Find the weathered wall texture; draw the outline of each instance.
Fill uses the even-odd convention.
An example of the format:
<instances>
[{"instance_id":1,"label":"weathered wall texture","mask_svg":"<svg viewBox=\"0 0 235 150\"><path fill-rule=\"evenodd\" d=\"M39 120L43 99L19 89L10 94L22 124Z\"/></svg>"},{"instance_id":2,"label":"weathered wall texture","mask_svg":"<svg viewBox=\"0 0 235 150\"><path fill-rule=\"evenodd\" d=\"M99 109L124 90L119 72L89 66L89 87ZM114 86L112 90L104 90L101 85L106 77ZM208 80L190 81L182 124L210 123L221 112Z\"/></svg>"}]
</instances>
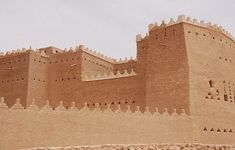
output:
<instances>
[{"instance_id":1,"label":"weathered wall texture","mask_svg":"<svg viewBox=\"0 0 235 150\"><path fill-rule=\"evenodd\" d=\"M158 106L161 111L165 108L173 109L174 108L182 109L183 107L189 113L189 83L188 78L189 70L186 50L184 36L184 32L182 24L178 24L167 27L166 24L162 24L159 28L154 28L149 32L148 41L148 47L146 50L146 74L146 102L148 106ZM145 48L144 46L141 48Z\"/></svg>"},{"instance_id":2,"label":"weathered wall texture","mask_svg":"<svg viewBox=\"0 0 235 150\"><path fill-rule=\"evenodd\" d=\"M97 108L92 111L90 111L87 106L78 111L74 108L67 110L63 110L63 107L59 107L54 111L53 111L47 107L43 107L40 111L36 110L32 110L36 105L31 106L25 110L19 109L19 103L10 110L1 108L0 119L0 133L1 137L0 142L0 149L15 150L13 149L47 146L58 146L81 145L114 144L143 143L155 143L157 142L162 143L167 142L171 143L188 142L192 141L193 137L192 126L192 118L184 113L180 115L176 114L170 115L166 112L160 115L158 111L151 115L148 111L144 114L137 110L135 113L129 112L124 113L120 109L116 110L116 113L106 108L103 113Z\"/></svg>"},{"instance_id":3,"label":"weathered wall texture","mask_svg":"<svg viewBox=\"0 0 235 150\"><path fill-rule=\"evenodd\" d=\"M29 63L30 61L29 52L25 52L25 53L16 54L12 56L8 55L4 57L0 57L0 95L4 96L6 101L9 106L11 106L14 104L15 100L17 97L21 97L21 101L24 106L26 106L27 102L27 97L28 91L27 93L28 88L29 76Z\"/></svg>"},{"instance_id":4,"label":"weathered wall texture","mask_svg":"<svg viewBox=\"0 0 235 150\"><path fill-rule=\"evenodd\" d=\"M190 116L184 113L183 109L179 115L176 110L171 114L166 110L161 114L157 109L154 113L150 113L148 108L142 113L137 106L133 113L130 108L125 111L120 110L120 106L116 105L116 109L112 111L109 106L105 109L102 110L97 102L93 110L89 109L86 104L82 108L78 110L74 103L67 110L62 103L54 110L47 104L39 110L37 106L34 103L24 110L18 99L15 105L9 109L1 98L0 109L0 134L2 138L0 140L0 149L10 149L49 146L89 145L110 144L126 144L131 143L135 144L142 143L190 143L233 144L235 143L234 118L229 118L228 120L221 118L211 118L200 116Z\"/></svg>"}]
</instances>

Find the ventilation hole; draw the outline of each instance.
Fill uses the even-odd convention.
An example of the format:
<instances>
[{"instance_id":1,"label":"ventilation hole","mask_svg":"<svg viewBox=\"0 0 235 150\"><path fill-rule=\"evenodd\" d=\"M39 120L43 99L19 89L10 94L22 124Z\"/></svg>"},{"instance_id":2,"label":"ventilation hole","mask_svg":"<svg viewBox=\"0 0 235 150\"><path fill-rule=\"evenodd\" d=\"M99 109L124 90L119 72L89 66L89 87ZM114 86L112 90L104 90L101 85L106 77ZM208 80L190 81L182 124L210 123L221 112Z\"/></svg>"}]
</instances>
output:
<instances>
[{"instance_id":1,"label":"ventilation hole","mask_svg":"<svg viewBox=\"0 0 235 150\"><path fill-rule=\"evenodd\" d=\"M217 132L221 132L221 130L219 129L217 129Z\"/></svg>"},{"instance_id":2,"label":"ventilation hole","mask_svg":"<svg viewBox=\"0 0 235 150\"><path fill-rule=\"evenodd\" d=\"M210 80L209 82L210 88L214 87L214 81Z\"/></svg>"},{"instance_id":3,"label":"ventilation hole","mask_svg":"<svg viewBox=\"0 0 235 150\"><path fill-rule=\"evenodd\" d=\"M224 101L228 101L228 95L226 93L224 96Z\"/></svg>"},{"instance_id":4,"label":"ventilation hole","mask_svg":"<svg viewBox=\"0 0 235 150\"><path fill-rule=\"evenodd\" d=\"M156 39L158 39L158 35L156 33L155 38Z\"/></svg>"},{"instance_id":5,"label":"ventilation hole","mask_svg":"<svg viewBox=\"0 0 235 150\"><path fill-rule=\"evenodd\" d=\"M229 132L233 132L231 128L229 131Z\"/></svg>"},{"instance_id":6,"label":"ventilation hole","mask_svg":"<svg viewBox=\"0 0 235 150\"><path fill-rule=\"evenodd\" d=\"M207 130L206 126L203 130L203 131L207 131Z\"/></svg>"},{"instance_id":7,"label":"ventilation hole","mask_svg":"<svg viewBox=\"0 0 235 150\"><path fill-rule=\"evenodd\" d=\"M214 131L213 127L210 131Z\"/></svg>"},{"instance_id":8,"label":"ventilation hole","mask_svg":"<svg viewBox=\"0 0 235 150\"><path fill-rule=\"evenodd\" d=\"M224 128L224 132L227 132L226 128L225 130Z\"/></svg>"},{"instance_id":9,"label":"ventilation hole","mask_svg":"<svg viewBox=\"0 0 235 150\"><path fill-rule=\"evenodd\" d=\"M121 102L118 102L118 104L121 104Z\"/></svg>"}]
</instances>

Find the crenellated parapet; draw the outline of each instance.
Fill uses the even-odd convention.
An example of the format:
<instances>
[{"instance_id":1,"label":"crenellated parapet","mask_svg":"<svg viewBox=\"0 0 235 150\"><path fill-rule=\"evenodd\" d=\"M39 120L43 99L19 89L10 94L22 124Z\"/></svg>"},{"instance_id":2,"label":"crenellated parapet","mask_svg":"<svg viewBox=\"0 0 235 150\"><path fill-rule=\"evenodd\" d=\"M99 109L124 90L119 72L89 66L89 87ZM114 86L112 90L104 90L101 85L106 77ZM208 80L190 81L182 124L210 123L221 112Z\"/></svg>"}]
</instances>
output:
<instances>
[{"instance_id":1,"label":"crenellated parapet","mask_svg":"<svg viewBox=\"0 0 235 150\"><path fill-rule=\"evenodd\" d=\"M196 19L193 19L184 15L180 15L175 21L172 17L168 23L165 23L167 22L163 20L160 24L156 23L153 23L149 24L148 29L149 32L155 29L161 28L163 27L167 27L184 22L185 23L191 24L197 26L198 26L219 32L223 34L229 38L234 42L235 40L233 36L221 26L217 25L218 24L213 24L210 22L206 23L206 22L202 20L200 21ZM136 41L138 42L147 37L149 35L142 36L141 34L137 34L136 37Z\"/></svg>"},{"instance_id":2,"label":"crenellated parapet","mask_svg":"<svg viewBox=\"0 0 235 150\"><path fill-rule=\"evenodd\" d=\"M131 57L129 58L125 57L127 58L121 59L123 58L118 59L118 60L111 57L105 55L101 53L94 50L88 48L83 45L81 45L74 47L66 48L63 50L57 49L59 50L52 50L52 53L56 55L56 54L73 53L81 51L85 52L96 57L111 63L115 64L119 64L126 63L130 61L136 61L136 58ZM9 51L4 52L0 52L0 58L2 57L9 56L13 56L17 54L22 54L28 51L32 51L42 56L43 57L49 57L44 50L40 49L32 49L31 45L29 48L25 48Z\"/></svg>"},{"instance_id":3,"label":"crenellated parapet","mask_svg":"<svg viewBox=\"0 0 235 150\"><path fill-rule=\"evenodd\" d=\"M83 81L90 81L101 80L112 79L119 78L128 77L135 76L137 75L135 71L134 73L134 71L132 68L131 72L129 72L126 70L123 71L125 72L121 74L120 71L116 71L118 72L115 74L113 72L109 73L106 73L94 75L83 75L82 78Z\"/></svg>"},{"instance_id":4,"label":"crenellated parapet","mask_svg":"<svg viewBox=\"0 0 235 150\"><path fill-rule=\"evenodd\" d=\"M35 100L32 100L32 102L28 107L24 108L20 102L20 98L17 98L15 104L9 108L5 103L3 97L1 97L0 100L0 111L9 111L7 112L16 111L21 111L30 112L32 111L53 113L54 112L67 112L88 113L96 113L105 114L107 113L112 114L116 114L127 115L145 117L145 116L152 117L187 117L185 118L191 117L187 114L186 114L184 109L177 111L177 109L173 109L173 111L171 114L167 108L165 108L163 112L159 112L159 109L156 107L154 112L150 112L148 106L146 107L145 108L144 112L140 111L140 107L139 106L135 106L136 107L132 108L134 106L127 105L126 106L126 110L121 109L120 104L114 105L112 105L112 107L117 109L111 109L111 105L107 104L107 108L100 107L99 103L96 103L94 108L90 108L86 102L84 104L82 108L78 109L76 106L75 102L72 102L70 106L67 108L63 105L63 101L60 101L59 104L56 108L52 108L49 103L49 101L46 101L46 103L43 107L39 108L35 103Z\"/></svg>"},{"instance_id":5,"label":"crenellated parapet","mask_svg":"<svg viewBox=\"0 0 235 150\"><path fill-rule=\"evenodd\" d=\"M83 52L85 52L99 58L114 64L117 64L126 63L130 61L136 61L136 58L131 57L129 58L125 57L127 58L121 59L121 58L118 60L107 56L101 53L94 50L88 48L83 45L80 45L74 49L85 51Z\"/></svg>"},{"instance_id":6,"label":"crenellated parapet","mask_svg":"<svg viewBox=\"0 0 235 150\"><path fill-rule=\"evenodd\" d=\"M14 50L4 52L0 52L0 58L6 57L9 56L15 56L21 54L23 54L30 51L35 52L37 54L42 56L43 57L50 57L44 52L46 51L42 51L38 49L34 49L30 46L29 48L25 48Z\"/></svg>"}]
</instances>

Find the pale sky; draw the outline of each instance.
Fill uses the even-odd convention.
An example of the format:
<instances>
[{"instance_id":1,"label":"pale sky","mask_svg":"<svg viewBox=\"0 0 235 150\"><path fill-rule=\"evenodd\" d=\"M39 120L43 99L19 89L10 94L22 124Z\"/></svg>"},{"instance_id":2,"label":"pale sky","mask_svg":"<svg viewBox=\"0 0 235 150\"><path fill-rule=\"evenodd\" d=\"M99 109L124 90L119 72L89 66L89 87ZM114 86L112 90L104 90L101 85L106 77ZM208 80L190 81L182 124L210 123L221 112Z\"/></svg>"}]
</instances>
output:
<instances>
[{"instance_id":1,"label":"pale sky","mask_svg":"<svg viewBox=\"0 0 235 150\"><path fill-rule=\"evenodd\" d=\"M12 50L32 46L32 48L38 48L50 46L54 46L62 49L76 46L82 44L90 48L115 58L122 58L136 55L136 50L135 35L139 33L144 34L148 31L148 23L159 22L163 20L169 21L170 18L177 18L177 16L183 14L199 20L215 23L222 26L235 36L235 0L0 0L0 51Z\"/></svg>"}]
</instances>

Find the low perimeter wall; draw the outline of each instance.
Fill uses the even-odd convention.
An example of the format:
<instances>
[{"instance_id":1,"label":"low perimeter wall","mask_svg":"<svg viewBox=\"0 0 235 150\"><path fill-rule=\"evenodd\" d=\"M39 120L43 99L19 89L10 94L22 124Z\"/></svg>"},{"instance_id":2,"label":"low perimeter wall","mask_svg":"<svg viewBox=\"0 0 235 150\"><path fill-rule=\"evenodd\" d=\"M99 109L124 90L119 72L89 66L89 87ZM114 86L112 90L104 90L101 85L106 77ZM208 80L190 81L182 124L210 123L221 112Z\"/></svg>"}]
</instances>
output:
<instances>
[{"instance_id":1,"label":"low perimeter wall","mask_svg":"<svg viewBox=\"0 0 235 150\"><path fill-rule=\"evenodd\" d=\"M180 115L176 113L170 114L167 111L161 115L157 110L154 114L149 113L148 109L143 113L140 112L138 106L135 112L131 112L129 106L126 112L121 111L119 107L116 111L112 111L109 107L106 109L101 111L97 104L95 109L91 110L85 105L82 109L78 110L73 102L72 105L68 110L64 108L62 103L54 110L50 107L48 103L42 108L39 110L36 105L33 104L26 109L21 106L19 99L17 101L10 109L6 106L3 99L1 99L0 108L0 150L9 150L22 149L36 147L64 146L79 145L90 145L113 144L117 144L162 143L187 143L193 140L192 118L184 113L180 114Z\"/></svg>"}]
</instances>

